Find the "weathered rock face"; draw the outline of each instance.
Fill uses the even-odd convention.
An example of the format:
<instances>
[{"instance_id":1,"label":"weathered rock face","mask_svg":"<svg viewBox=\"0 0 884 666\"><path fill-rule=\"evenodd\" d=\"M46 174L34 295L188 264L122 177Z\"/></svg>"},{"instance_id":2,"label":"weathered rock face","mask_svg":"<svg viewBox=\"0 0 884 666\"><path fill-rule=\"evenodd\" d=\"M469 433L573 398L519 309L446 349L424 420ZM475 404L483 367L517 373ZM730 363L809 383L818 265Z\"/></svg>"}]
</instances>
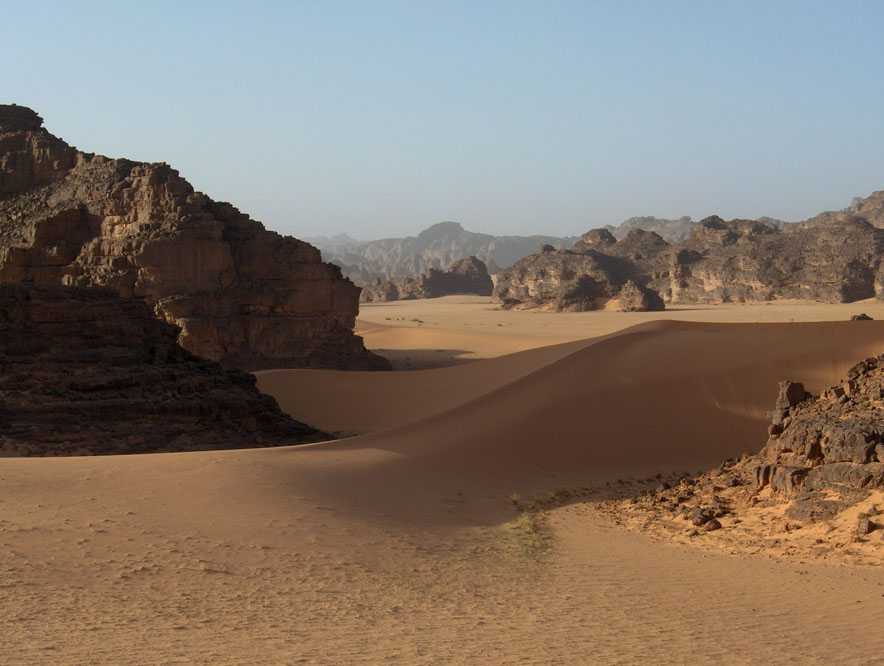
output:
<instances>
[{"instance_id":1,"label":"weathered rock face","mask_svg":"<svg viewBox=\"0 0 884 666\"><path fill-rule=\"evenodd\" d=\"M230 205L214 201L195 190L168 165L116 160L79 152L43 129L38 115L22 107L0 106L0 281L110 287L123 296L146 298L158 316L181 327L180 344L191 352L229 366L251 369L278 367L389 368L387 361L365 350L361 340L352 332L358 310L359 288L341 276L339 268L322 262L319 251L305 242L271 232Z\"/></svg>"},{"instance_id":2,"label":"weathered rock face","mask_svg":"<svg viewBox=\"0 0 884 666\"><path fill-rule=\"evenodd\" d=\"M494 294L505 308L542 307L563 311L582 311L600 309L613 295L617 289L618 279L608 265L610 258L591 249L581 253L555 250L549 247L539 254L524 258L498 276Z\"/></svg>"},{"instance_id":3,"label":"weathered rock face","mask_svg":"<svg viewBox=\"0 0 884 666\"><path fill-rule=\"evenodd\" d=\"M620 294L621 290L630 280L634 280L626 295L628 301L635 296L633 287L641 291L648 303L658 304L662 303L658 294L653 294L640 282L641 278L633 265L622 257L590 248L595 247L610 249L603 236L600 241L583 237L583 251L557 251L551 248L546 251L520 260L509 270L498 275L494 293L495 298L506 308L530 308L537 307L559 311L584 311L601 309Z\"/></svg>"},{"instance_id":4,"label":"weathered rock face","mask_svg":"<svg viewBox=\"0 0 884 666\"><path fill-rule=\"evenodd\" d=\"M447 271L431 269L423 276L422 283L424 293L428 297L433 297L456 294L475 294L485 296L491 296L493 285L486 266L483 262L474 256L470 256L454 262Z\"/></svg>"},{"instance_id":5,"label":"weathered rock face","mask_svg":"<svg viewBox=\"0 0 884 666\"><path fill-rule=\"evenodd\" d=\"M144 301L120 297L110 289L0 284L0 455L69 455L217 449L275 445L327 439L323 434L283 414L273 398L257 392L253 375L195 357L177 344L177 328L156 318Z\"/></svg>"},{"instance_id":6,"label":"weathered rock face","mask_svg":"<svg viewBox=\"0 0 884 666\"><path fill-rule=\"evenodd\" d=\"M746 220L725 221L713 216L693 226L689 239L673 245L655 233L635 228L618 241L606 230L594 230L584 235L571 252L542 252L525 258L498 276L495 297L506 306L558 308L563 296L582 280L603 285L595 290L597 298L611 298L627 280L658 293L666 303L711 303L801 299L829 302L849 302L884 294L884 232L858 216L843 214L832 218L825 216L779 229L765 222Z\"/></svg>"},{"instance_id":7,"label":"weathered rock face","mask_svg":"<svg viewBox=\"0 0 884 666\"><path fill-rule=\"evenodd\" d=\"M448 271L443 271L431 268L418 278L377 279L362 289L362 302L375 302L424 298L432 298L457 294L473 294L487 296L492 294L493 284L484 263L475 257L467 257L453 263Z\"/></svg>"},{"instance_id":8,"label":"weathered rock face","mask_svg":"<svg viewBox=\"0 0 884 666\"><path fill-rule=\"evenodd\" d=\"M819 490L832 486L843 486L858 490L884 486L884 354L868 359L854 366L843 383L828 389L816 397L806 393L802 384L791 382L781 383L768 441L760 456L761 461L756 471L755 485L760 488L770 484L774 491L792 495L802 490Z\"/></svg>"}]
</instances>

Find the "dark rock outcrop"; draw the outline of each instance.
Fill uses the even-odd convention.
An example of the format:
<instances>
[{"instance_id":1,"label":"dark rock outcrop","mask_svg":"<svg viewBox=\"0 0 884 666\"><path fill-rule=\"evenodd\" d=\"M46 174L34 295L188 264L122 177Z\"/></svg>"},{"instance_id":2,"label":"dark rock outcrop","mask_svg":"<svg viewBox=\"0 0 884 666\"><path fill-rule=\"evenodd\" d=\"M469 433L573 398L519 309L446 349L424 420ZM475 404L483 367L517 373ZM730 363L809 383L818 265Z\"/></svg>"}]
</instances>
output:
<instances>
[{"instance_id":1,"label":"dark rock outcrop","mask_svg":"<svg viewBox=\"0 0 884 666\"><path fill-rule=\"evenodd\" d=\"M490 296L494 287L485 265L480 259L471 256L455 261L446 272L432 268L417 278L382 279L378 278L363 289L361 298L363 302L375 302L424 298L431 298L459 294L472 294Z\"/></svg>"},{"instance_id":2,"label":"dark rock outcrop","mask_svg":"<svg viewBox=\"0 0 884 666\"><path fill-rule=\"evenodd\" d=\"M0 455L67 455L222 449L286 444L327 439L322 433L283 414L274 399L258 392L252 375L192 356L177 343L178 328L156 318L143 300L120 297L111 289L0 284Z\"/></svg>"},{"instance_id":3,"label":"dark rock outcrop","mask_svg":"<svg viewBox=\"0 0 884 666\"><path fill-rule=\"evenodd\" d=\"M859 489L884 486L884 355L860 362L850 370L845 381L827 389L819 396L808 395L800 383L788 382L781 383L768 441L761 454L755 477L756 486L761 488L769 484L776 491L790 496L803 489L822 489L833 485Z\"/></svg>"},{"instance_id":4,"label":"dark rock outcrop","mask_svg":"<svg viewBox=\"0 0 884 666\"><path fill-rule=\"evenodd\" d=\"M426 297L433 297L457 294L474 294L484 296L491 296L493 285L485 263L474 256L469 256L455 262L445 271L431 269L422 277L422 288Z\"/></svg>"},{"instance_id":5,"label":"dark rock outcrop","mask_svg":"<svg viewBox=\"0 0 884 666\"><path fill-rule=\"evenodd\" d=\"M834 218L824 217L780 229L765 222L746 220L725 221L713 216L693 226L689 238L673 245L656 233L635 228L618 241L605 229L587 232L570 252L540 253L525 258L497 276L496 298L506 306L557 308L569 300L562 297L583 279L601 285L595 299L612 298L627 280L658 293L666 304L742 302L797 299L845 303L884 294L884 232L856 215L842 215Z\"/></svg>"},{"instance_id":6,"label":"dark rock outcrop","mask_svg":"<svg viewBox=\"0 0 884 666\"><path fill-rule=\"evenodd\" d=\"M353 334L360 289L342 276L338 267L322 262L319 251L303 241L273 233L232 206L197 192L167 164L148 164L81 153L45 130L38 115L23 107L0 105L0 281L110 287L122 296L146 299L159 317L180 327L180 345L198 355L244 369L279 367L321 367L367 369L389 369L388 362L364 349L361 338Z\"/></svg>"}]
</instances>

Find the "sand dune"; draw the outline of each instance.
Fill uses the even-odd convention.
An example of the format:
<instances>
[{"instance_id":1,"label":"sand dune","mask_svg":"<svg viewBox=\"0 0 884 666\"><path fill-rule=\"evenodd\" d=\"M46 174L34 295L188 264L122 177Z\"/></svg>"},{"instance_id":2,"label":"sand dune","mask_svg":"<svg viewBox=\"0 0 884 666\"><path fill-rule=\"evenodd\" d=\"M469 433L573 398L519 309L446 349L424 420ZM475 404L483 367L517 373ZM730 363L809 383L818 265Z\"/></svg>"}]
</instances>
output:
<instances>
[{"instance_id":1,"label":"sand dune","mask_svg":"<svg viewBox=\"0 0 884 666\"><path fill-rule=\"evenodd\" d=\"M552 513L553 549L545 558L527 557L504 524L516 515L506 497L671 468L698 468L763 444L766 416L780 378L797 378L813 389L838 379L853 362L884 347L884 323L722 324L651 322L599 339L439 370L390 374L329 373L313 377L316 395L304 400L302 383L283 373L269 373L260 380L281 402L341 427L374 429L371 434L337 442L277 449L96 458L2 460L0 510L0 651L6 663L355 663L585 663L684 662L859 663L884 649L884 573L718 555L618 531L572 505ZM360 401L352 421L334 416Z\"/></svg>"},{"instance_id":2,"label":"sand dune","mask_svg":"<svg viewBox=\"0 0 884 666\"><path fill-rule=\"evenodd\" d=\"M409 372L352 372L325 370L274 370L257 372L259 390L275 397L288 414L305 413L317 427L331 432L364 433L422 419L471 401L591 344L590 339L541 347L477 363Z\"/></svg>"}]
</instances>

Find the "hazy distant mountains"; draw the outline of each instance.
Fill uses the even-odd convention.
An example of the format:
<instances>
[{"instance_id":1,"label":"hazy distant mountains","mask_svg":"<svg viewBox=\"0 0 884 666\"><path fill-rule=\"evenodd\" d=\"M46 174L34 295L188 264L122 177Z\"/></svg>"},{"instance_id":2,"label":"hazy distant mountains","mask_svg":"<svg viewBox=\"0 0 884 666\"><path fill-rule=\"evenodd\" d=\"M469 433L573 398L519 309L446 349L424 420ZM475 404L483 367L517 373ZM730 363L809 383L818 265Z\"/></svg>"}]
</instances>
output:
<instances>
[{"instance_id":1,"label":"hazy distant mountains","mask_svg":"<svg viewBox=\"0 0 884 666\"><path fill-rule=\"evenodd\" d=\"M580 237L563 237L542 235L522 236L496 236L468 231L456 222L442 222L431 226L415 236L364 241L358 241L345 234L327 237L315 237L305 239L320 249L325 260L339 265L345 274L359 284L367 284L377 278L416 277L431 268L446 270L455 262L465 257L474 256L482 260L492 274L509 267L522 258L538 252L544 244L559 249L571 248ZM647 216L629 218L617 226L609 225L605 227L618 240L624 239L632 230L639 229L656 233L668 243L680 243L687 240L700 223L687 216L671 219ZM851 214L863 217L875 226L884 227L884 192L877 192L864 199L857 198L847 210L822 214L828 216ZM773 228L782 230L795 224L769 217L761 217L756 221Z\"/></svg>"},{"instance_id":2,"label":"hazy distant mountains","mask_svg":"<svg viewBox=\"0 0 884 666\"><path fill-rule=\"evenodd\" d=\"M631 217L617 226L607 225L606 228L619 240L625 238L631 230L636 229L655 232L669 243L678 243L687 239L693 230L700 223L694 221L688 215L675 219L667 219L650 216ZM777 229L781 229L789 223L770 217L761 217L757 221Z\"/></svg>"},{"instance_id":3,"label":"hazy distant mountains","mask_svg":"<svg viewBox=\"0 0 884 666\"><path fill-rule=\"evenodd\" d=\"M456 261L472 255L481 259L492 273L510 266L523 257L538 251L544 245L551 245L559 249L570 247L578 237L559 237L542 235L528 236L496 236L468 231L456 222L440 222L414 236L366 241L357 241L345 235L305 239L321 250L325 260L339 265L348 277L363 284L377 277L396 277L417 276L432 268L446 270Z\"/></svg>"}]
</instances>

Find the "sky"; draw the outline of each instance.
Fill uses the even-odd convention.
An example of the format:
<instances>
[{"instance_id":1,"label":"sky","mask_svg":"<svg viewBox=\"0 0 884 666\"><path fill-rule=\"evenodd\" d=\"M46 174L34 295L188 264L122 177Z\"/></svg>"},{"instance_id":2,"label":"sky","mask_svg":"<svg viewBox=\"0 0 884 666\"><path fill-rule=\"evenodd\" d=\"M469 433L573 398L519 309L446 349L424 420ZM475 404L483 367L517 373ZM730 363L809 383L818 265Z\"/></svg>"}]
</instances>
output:
<instances>
[{"instance_id":1,"label":"sky","mask_svg":"<svg viewBox=\"0 0 884 666\"><path fill-rule=\"evenodd\" d=\"M361 239L414 234L436 221L455 220L472 230L490 233L571 235L637 215L802 218L848 205L852 198L884 187L884 2L729 2L451 1L395 2L178 2L5 2L0 27L4 64L0 71L0 101L31 106L43 116L48 129L84 151L172 164L201 192L232 203L275 230L302 237L346 232Z\"/></svg>"}]
</instances>

